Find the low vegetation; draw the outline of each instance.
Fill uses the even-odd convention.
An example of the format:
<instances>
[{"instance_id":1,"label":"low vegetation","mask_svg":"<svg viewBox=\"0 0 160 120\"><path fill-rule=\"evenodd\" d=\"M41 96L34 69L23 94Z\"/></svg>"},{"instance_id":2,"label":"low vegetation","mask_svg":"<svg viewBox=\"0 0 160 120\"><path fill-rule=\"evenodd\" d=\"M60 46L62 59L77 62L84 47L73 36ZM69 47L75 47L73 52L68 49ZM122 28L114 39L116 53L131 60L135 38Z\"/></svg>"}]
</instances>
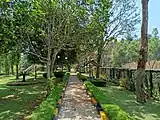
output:
<instances>
[{"instance_id":1,"label":"low vegetation","mask_svg":"<svg viewBox=\"0 0 160 120\"><path fill-rule=\"evenodd\" d=\"M111 120L132 120L129 114L122 110L118 105L114 104L115 103L110 104L110 101L107 100L108 96L105 96L102 91L92 84L91 82L85 81L85 83L90 92L91 92L101 105L104 111L108 116Z\"/></svg>"},{"instance_id":2,"label":"low vegetation","mask_svg":"<svg viewBox=\"0 0 160 120\"><path fill-rule=\"evenodd\" d=\"M123 88L115 85L111 83L108 83L106 87L98 87L97 89L102 92L104 96L102 97L105 99L103 99L105 103L113 104L117 105L128 113L134 118L137 120L160 120L160 112L159 114L160 108L160 103L159 101L149 100L148 98L147 103L143 104L138 103L135 101L135 97L136 97L134 93Z\"/></svg>"},{"instance_id":3,"label":"low vegetation","mask_svg":"<svg viewBox=\"0 0 160 120\"><path fill-rule=\"evenodd\" d=\"M56 107L57 103L61 96L62 91L65 85L68 80L69 76L69 72L68 74L67 72L63 78L63 81L57 84L53 90L52 90L50 95L48 96L46 100L41 103L39 107L35 110L31 116L27 116L29 117L29 120L51 120L51 119L54 115L54 111Z\"/></svg>"},{"instance_id":4,"label":"low vegetation","mask_svg":"<svg viewBox=\"0 0 160 120\"><path fill-rule=\"evenodd\" d=\"M56 108L57 102L61 95L61 93L63 89L63 84L61 83L60 85L59 83L51 93L47 99L41 103L39 107L35 110L31 116L30 120L49 120L54 116L53 112L54 114L54 109Z\"/></svg>"},{"instance_id":5,"label":"low vegetation","mask_svg":"<svg viewBox=\"0 0 160 120\"><path fill-rule=\"evenodd\" d=\"M125 111L133 118L137 120L160 120L160 113L157 111L160 111L160 103L159 101L151 100L147 100L147 103L145 104L140 104L135 101L135 97L136 97L134 93L125 89L126 88L118 86L113 83L108 82L106 83L106 87L98 87L94 86L91 82L86 80L84 83L86 84L90 91L101 104L104 110L109 117L114 120L120 120L121 117L118 118L118 116L122 116L124 115ZM87 76L83 74L79 74L79 76L87 78ZM129 120L126 118L121 120L126 120ZM123 86L123 84L121 85Z\"/></svg>"},{"instance_id":6,"label":"low vegetation","mask_svg":"<svg viewBox=\"0 0 160 120\"><path fill-rule=\"evenodd\" d=\"M24 86L7 86L6 84L9 82L15 81L15 76L1 76L0 79L0 115L0 119L3 120L21 120L23 119L25 115L30 114L36 107L37 106L45 99L46 93L46 85L45 83L41 84L37 84ZM37 82L40 79L44 79L40 76L37 78ZM27 77L27 79L33 79L35 78Z\"/></svg>"}]
</instances>

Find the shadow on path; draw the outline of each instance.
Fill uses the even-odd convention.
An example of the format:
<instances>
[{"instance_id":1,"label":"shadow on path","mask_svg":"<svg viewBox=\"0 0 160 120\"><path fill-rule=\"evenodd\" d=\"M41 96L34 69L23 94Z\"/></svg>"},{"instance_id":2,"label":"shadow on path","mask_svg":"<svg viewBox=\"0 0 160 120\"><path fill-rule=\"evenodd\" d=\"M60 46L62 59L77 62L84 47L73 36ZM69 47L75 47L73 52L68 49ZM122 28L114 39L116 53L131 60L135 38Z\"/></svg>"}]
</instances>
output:
<instances>
[{"instance_id":1,"label":"shadow on path","mask_svg":"<svg viewBox=\"0 0 160 120\"><path fill-rule=\"evenodd\" d=\"M85 90L82 90L83 83L77 78L76 74L72 73L69 79L69 82L66 89L64 99L63 97L62 107L60 112L58 116L58 120L100 120L100 117L96 109L92 104L89 97L86 93Z\"/></svg>"}]
</instances>

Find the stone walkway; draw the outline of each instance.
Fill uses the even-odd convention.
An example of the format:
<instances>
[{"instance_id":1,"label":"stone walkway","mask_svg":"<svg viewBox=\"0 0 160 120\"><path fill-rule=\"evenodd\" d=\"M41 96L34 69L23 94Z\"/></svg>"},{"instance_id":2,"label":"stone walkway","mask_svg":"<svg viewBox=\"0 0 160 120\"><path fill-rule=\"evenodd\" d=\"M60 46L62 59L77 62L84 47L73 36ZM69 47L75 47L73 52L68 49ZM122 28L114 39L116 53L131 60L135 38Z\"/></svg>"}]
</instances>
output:
<instances>
[{"instance_id":1,"label":"stone walkway","mask_svg":"<svg viewBox=\"0 0 160 120\"><path fill-rule=\"evenodd\" d=\"M58 120L100 120L100 116L97 111L95 107L92 104L89 97L86 93L86 91L82 89L83 83L79 81L79 80L76 75L71 74L68 85L66 89L62 104L62 106L59 114L58 115Z\"/></svg>"}]
</instances>

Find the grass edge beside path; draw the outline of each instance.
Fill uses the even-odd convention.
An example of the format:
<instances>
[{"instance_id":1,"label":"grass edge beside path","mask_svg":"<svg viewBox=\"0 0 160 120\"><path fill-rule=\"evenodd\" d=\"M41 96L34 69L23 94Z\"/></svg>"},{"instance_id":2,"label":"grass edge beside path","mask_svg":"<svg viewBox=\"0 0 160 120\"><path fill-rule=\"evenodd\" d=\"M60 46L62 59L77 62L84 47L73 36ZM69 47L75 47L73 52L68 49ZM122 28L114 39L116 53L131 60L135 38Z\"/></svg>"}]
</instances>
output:
<instances>
[{"instance_id":1,"label":"grass edge beside path","mask_svg":"<svg viewBox=\"0 0 160 120\"><path fill-rule=\"evenodd\" d=\"M101 105L104 111L109 118L109 119L114 120L133 120L133 118L130 118L132 117L118 106L119 105L106 103L104 101L105 98L104 97L105 95L95 86L90 82L88 81L86 81L84 82L87 87L92 94L93 94L97 101L99 101L99 102Z\"/></svg>"},{"instance_id":2,"label":"grass edge beside path","mask_svg":"<svg viewBox=\"0 0 160 120\"><path fill-rule=\"evenodd\" d=\"M147 103L143 104L137 103L135 97L136 97L134 93L112 83L108 82L106 87L97 87L100 92L103 93L104 97L102 98L104 103L112 104L116 104L117 105L122 109L128 113L129 113L131 117L137 120L160 120L160 101L157 101L150 99L147 100ZM82 74L78 73L79 78L81 78L81 77L86 80L89 81L88 76L87 74Z\"/></svg>"},{"instance_id":3,"label":"grass edge beside path","mask_svg":"<svg viewBox=\"0 0 160 120\"><path fill-rule=\"evenodd\" d=\"M25 119L29 120L51 120L54 115L55 117L54 111L56 107L58 101L61 96L62 91L65 85L66 84L67 84L70 74L71 73L66 73L64 77L63 76L63 81L57 84L55 88L51 91L51 93L47 98L47 99L40 104L38 108L34 111L33 112L30 116L27 117L30 117Z\"/></svg>"}]
</instances>

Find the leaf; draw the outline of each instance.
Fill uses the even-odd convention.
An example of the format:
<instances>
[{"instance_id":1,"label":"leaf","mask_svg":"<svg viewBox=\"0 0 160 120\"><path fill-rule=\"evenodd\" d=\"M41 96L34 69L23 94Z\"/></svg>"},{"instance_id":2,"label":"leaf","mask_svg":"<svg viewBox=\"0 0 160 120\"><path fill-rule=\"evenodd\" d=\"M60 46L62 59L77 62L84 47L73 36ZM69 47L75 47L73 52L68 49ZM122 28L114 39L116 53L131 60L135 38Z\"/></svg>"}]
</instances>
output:
<instances>
[{"instance_id":1,"label":"leaf","mask_svg":"<svg viewBox=\"0 0 160 120\"><path fill-rule=\"evenodd\" d=\"M6 0L6 2L11 2L11 0Z\"/></svg>"},{"instance_id":2,"label":"leaf","mask_svg":"<svg viewBox=\"0 0 160 120\"><path fill-rule=\"evenodd\" d=\"M88 0L88 3L91 4L92 2L92 0Z\"/></svg>"}]
</instances>

